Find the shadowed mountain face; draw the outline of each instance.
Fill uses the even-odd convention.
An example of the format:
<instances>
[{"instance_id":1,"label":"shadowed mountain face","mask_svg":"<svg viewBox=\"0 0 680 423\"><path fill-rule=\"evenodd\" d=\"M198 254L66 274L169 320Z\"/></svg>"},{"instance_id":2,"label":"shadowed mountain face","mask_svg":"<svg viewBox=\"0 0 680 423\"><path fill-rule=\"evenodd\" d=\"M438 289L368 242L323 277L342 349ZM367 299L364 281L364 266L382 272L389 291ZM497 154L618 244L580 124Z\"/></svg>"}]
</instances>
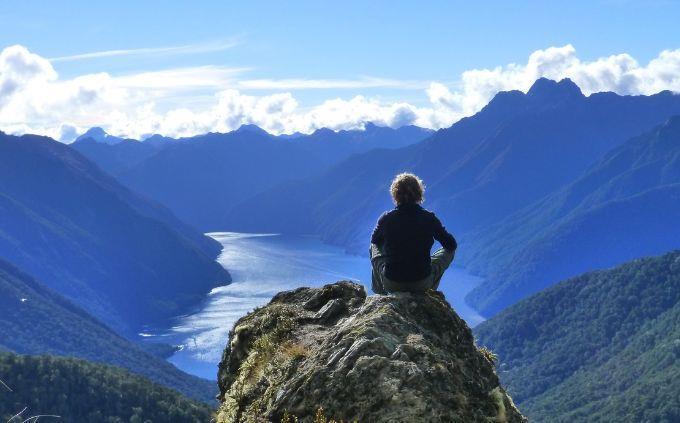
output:
<instances>
[{"instance_id":1,"label":"shadowed mountain face","mask_svg":"<svg viewBox=\"0 0 680 423\"><path fill-rule=\"evenodd\" d=\"M516 91L500 93L480 112L436 133L424 142L391 151L377 150L354 156L319 174L302 180L280 185L246 200L233 209L228 218L237 230L319 234L324 241L344 246L353 252L364 253L375 221L383 210L391 207L388 186L393 175L403 171L412 171L423 177L428 187L425 206L439 215L447 227L461 239L462 264L475 264L475 272L488 276L493 270L480 260L473 263L471 254L464 254L468 246L472 249L478 232L500 222L573 181L610 151L680 112L680 96L665 92L650 96L622 96L612 93L600 93L585 97L569 79L558 82L540 78L526 94ZM510 298L508 302L491 306L476 302L489 314L519 298ZM473 249L493 248L492 244L477 243ZM274 208L278 219L270 219ZM524 224L517 222L520 233ZM483 297L484 285L478 291ZM671 198L659 193L666 201Z\"/></svg>"},{"instance_id":2,"label":"shadowed mountain face","mask_svg":"<svg viewBox=\"0 0 680 423\"><path fill-rule=\"evenodd\" d=\"M528 295L544 288L557 280L592 269L608 267L642 256L660 254L680 246L680 117L674 117L652 131L633 139L612 151L573 182L513 215L501 222L469 237L468 249L463 253L473 270L486 271L490 276L484 285L472 291L468 298L486 313L491 314Z\"/></svg>"},{"instance_id":3,"label":"shadowed mountain face","mask_svg":"<svg viewBox=\"0 0 680 423\"><path fill-rule=\"evenodd\" d=\"M253 193L274 185L277 181L293 178L303 178L323 168L325 164L319 157L311 158L289 142L278 140L266 133L244 130L225 134L209 134L182 141L166 148L160 152L119 175L119 179L135 190L168 206L182 219L205 231L216 231L230 229L225 218L232 206Z\"/></svg>"},{"instance_id":4,"label":"shadowed mountain face","mask_svg":"<svg viewBox=\"0 0 680 423\"><path fill-rule=\"evenodd\" d=\"M168 144L161 142L141 142L133 140L121 140L114 144L108 144L99 142L92 138L84 138L74 142L71 146L89 159L93 161L104 170L111 175L117 175L148 158L159 151Z\"/></svg>"},{"instance_id":5,"label":"shadowed mountain face","mask_svg":"<svg viewBox=\"0 0 680 423\"><path fill-rule=\"evenodd\" d=\"M515 92L500 93L479 113L435 134L424 142L390 152L374 151L351 158L320 174L302 181L280 186L244 201L228 217L235 226L251 230L261 225L276 231L321 234L326 241L343 245L354 251L364 251L370 231L381 210L390 206L387 190L391 175L408 169L422 176L428 186L427 205L445 219L445 223L459 234L492 224L569 182L609 150L680 111L680 97L665 92L652 96L625 97L610 93L595 94L585 98L571 81L557 82L541 79L527 93ZM271 223L266 211L275 202L286 216L297 216L291 223L286 218ZM296 198L305 196L302 203L291 201L281 205L282 198Z\"/></svg>"},{"instance_id":6,"label":"shadowed mountain face","mask_svg":"<svg viewBox=\"0 0 680 423\"><path fill-rule=\"evenodd\" d=\"M71 148L47 138L34 136L14 137L0 134L0 256L74 301L99 318L119 329L132 331L142 324L155 322L175 315L186 307L196 304L212 287L229 281L229 275L214 260L219 251L218 244L180 222L167 210L132 193Z\"/></svg>"},{"instance_id":7,"label":"shadowed mountain face","mask_svg":"<svg viewBox=\"0 0 680 423\"><path fill-rule=\"evenodd\" d=\"M76 142L73 147L134 189L170 207L181 219L207 231L233 229L233 225L226 217L229 210L236 204L251 196L282 182L304 178L317 173L353 154L377 148L397 148L417 142L430 135L431 131L411 126L394 129L367 124L365 130L339 131L321 129L309 135L273 136L253 125L246 125L235 131L225 134L210 134L177 140L152 137L142 142L122 141L114 145L107 145L90 139Z\"/></svg>"},{"instance_id":8,"label":"shadowed mountain face","mask_svg":"<svg viewBox=\"0 0 680 423\"><path fill-rule=\"evenodd\" d=\"M149 354L111 330L89 315L83 310L34 279L0 259L0 349L22 354L45 354L77 357L101 363L105 363L121 367L146 377L155 382L178 390L191 397L208 402L213 398L216 392L216 384L184 373L162 359Z\"/></svg>"},{"instance_id":9,"label":"shadowed mountain face","mask_svg":"<svg viewBox=\"0 0 680 423\"><path fill-rule=\"evenodd\" d=\"M501 379L522 411L535 421L566 422L582 421L597 422L671 422L680 421L677 397L680 390L680 250L658 257L635 260L610 270L587 273L554 286L512 306L475 328L476 341L498 354Z\"/></svg>"}]
</instances>

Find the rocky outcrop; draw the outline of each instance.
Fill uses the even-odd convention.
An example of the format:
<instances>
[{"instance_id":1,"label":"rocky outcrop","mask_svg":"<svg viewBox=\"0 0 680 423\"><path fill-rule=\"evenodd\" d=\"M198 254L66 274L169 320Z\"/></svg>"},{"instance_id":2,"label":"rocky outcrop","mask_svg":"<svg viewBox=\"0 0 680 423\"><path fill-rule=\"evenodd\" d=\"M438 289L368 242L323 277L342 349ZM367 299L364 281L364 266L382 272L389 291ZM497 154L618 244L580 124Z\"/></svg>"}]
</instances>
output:
<instances>
[{"instance_id":1,"label":"rocky outcrop","mask_svg":"<svg viewBox=\"0 0 680 423\"><path fill-rule=\"evenodd\" d=\"M470 328L453 310L440 293L381 295L367 297L363 286L348 282L339 282L319 288L302 288L277 294L269 304L241 318L233 328L219 368L220 406L217 422L319 421L322 414L329 419L366 422L526 422L501 386L494 370L492 353L476 348Z\"/></svg>"}]
</instances>

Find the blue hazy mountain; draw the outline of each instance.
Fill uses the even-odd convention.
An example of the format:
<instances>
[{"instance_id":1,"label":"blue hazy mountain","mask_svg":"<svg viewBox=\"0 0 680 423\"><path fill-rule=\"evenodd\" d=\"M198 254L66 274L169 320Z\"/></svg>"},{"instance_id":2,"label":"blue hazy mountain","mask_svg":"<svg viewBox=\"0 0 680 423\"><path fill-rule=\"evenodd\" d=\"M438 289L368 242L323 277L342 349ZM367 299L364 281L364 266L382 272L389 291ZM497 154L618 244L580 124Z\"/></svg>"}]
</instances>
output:
<instances>
[{"instance_id":1,"label":"blue hazy mountain","mask_svg":"<svg viewBox=\"0 0 680 423\"><path fill-rule=\"evenodd\" d=\"M168 210L139 196L123 186L73 149L48 138L28 135L17 137L0 134L0 256L72 300L109 325L127 331L135 330L140 324L156 322L178 314L200 301L212 287L230 281L228 273L214 261L220 250L219 244L177 220Z\"/></svg>"},{"instance_id":2,"label":"blue hazy mountain","mask_svg":"<svg viewBox=\"0 0 680 423\"><path fill-rule=\"evenodd\" d=\"M335 131L325 128L319 129L309 135L298 133L273 136L256 125L246 124L228 134L238 134L242 137L258 136L288 141L294 149L301 149L303 154L320 155L326 164L340 161L352 154L363 152L376 148L398 148L415 143L429 136L434 131L414 126L406 126L395 129L380 126L367 122L363 130L345 130ZM155 134L140 141L112 136L105 132L102 128L94 127L76 139L71 146L99 165L102 169L115 176L138 164L165 147L178 142L190 142L204 137L198 136L178 139Z\"/></svg>"},{"instance_id":3,"label":"blue hazy mountain","mask_svg":"<svg viewBox=\"0 0 680 423\"><path fill-rule=\"evenodd\" d=\"M245 200L230 212L228 220L236 230L313 234L320 235L324 241L344 246L354 252L365 252L372 227L382 211L391 206L387 190L393 174L404 171L413 171L422 176L428 186L426 206L438 213L448 227L464 241L465 235L498 222L572 181L610 150L680 112L680 97L667 92L649 96L622 96L608 92L585 96L571 80L553 81L540 78L526 94L518 91L501 92L478 113L434 134L423 142L394 150L375 150L353 156L311 177L279 185ZM272 210L276 210L277 219L271 219Z\"/></svg>"},{"instance_id":4,"label":"blue hazy mountain","mask_svg":"<svg viewBox=\"0 0 680 423\"><path fill-rule=\"evenodd\" d=\"M146 137L142 141L117 137L108 134L102 128L94 127L79 137L70 145L111 175L118 175L148 158L162 149L181 140L156 134Z\"/></svg>"},{"instance_id":5,"label":"blue hazy mountain","mask_svg":"<svg viewBox=\"0 0 680 423\"><path fill-rule=\"evenodd\" d=\"M244 124L239 127L239 128L232 132L241 133L247 133L265 136L269 136L270 134L266 131L258 126L253 124Z\"/></svg>"},{"instance_id":6,"label":"blue hazy mountain","mask_svg":"<svg viewBox=\"0 0 680 423\"><path fill-rule=\"evenodd\" d=\"M355 153L388 146L397 147L417 142L427 137L432 131L410 126L394 129L367 124L365 130L342 131L320 130L306 136L289 137L273 136L254 125L246 125L230 133L213 133L179 140L150 155L143 151L141 147L146 141L137 146L137 158L144 156L143 160L136 160L126 168L118 163L114 166L108 164L112 157L121 157L115 150L123 147L122 143L95 151L75 142L74 147L109 171L134 190L158 201L172 209L178 217L206 231L231 229L233 225L226 217L228 212L234 205L255 194L272 187L281 182L303 178L316 174Z\"/></svg>"},{"instance_id":7,"label":"blue hazy mountain","mask_svg":"<svg viewBox=\"0 0 680 423\"><path fill-rule=\"evenodd\" d=\"M680 421L678 398L680 385L680 250L657 257L634 260L611 270L591 272L557 284L506 309L474 329L478 345L488 347L499 356L499 374L504 385L520 409L534 421L567 422L673 422Z\"/></svg>"},{"instance_id":8,"label":"blue hazy mountain","mask_svg":"<svg viewBox=\"0 0 680 423\"><path fill-rule=\"evenodd\" d=\"M0 260L0 350L10 351L21 354L44 354L75 357L118 366L144 376L155 382L175 389L187 395L207 402L214 398L216 388L215 383L186 374L161 358L151 355L114 332L71 302L5 261Z\"/></svg>"},{"instance_id":9,"label":"blue hazy mountain","mask_svg":"<svg viewBox=\"0 0 680 423\"><path fill-rule=\"evenodd\" d=\"M673 117L661 126L633 139L612 151L573 182L496 224L470 236L467 250L462 253L473 270L484 271L489 275L484 285L471 292L468 299L487 314L491 314L516 301L549 285L555 281L593 269L609 267L642 256L657 255L680 246L680 117Z\"/></svg>"},{"instance_id":10,"label":"blue hazy mountain","mask_svg":"<svg viewBox=\"0 0 680 423\"><path fill-rule=\"evenodd\" d=\"M319 129L309 135L293 137L295 144L300 145L305 151L315 151L322 155L327 163L335 163L353 154L362 153L374 149L394 149L408 146L424 139L433 133L433 131L410 125L395 129L379 126L372 123L367 123L363 130L344 130L336 131L326 128Z\"/></svg>"},{"instance_id":11,"label":"blue hazy mountain","mask_svg":"<svg viewBox=\"0 0 680 423\"><path fill-rule=\"evenodd\" d=\"M154 134L143 139L143 143L150 144L159 147L179 141L179 140L171 137L167 137L159 134Z\"/></svg>"},{"instance_id":12,"label":"blue hazy mountain","mask_svg":"<svg viewBox=\"0 0 680 423\"><path fill-rule=\"evenodd\" d=\"M88 130L83 134L76 138L74 142L78 142L83 140L90 139L98 143L109 145L113 145L117 144L127 139L124 138L113 136L107 133L103 128L99 127L93 127Z\"/></svg>"},{"instance_id":13,"label":"blue hazy mountain","mask_svg":"<svg viewBox=\"0 0 680 423\"><path fill-rule=\"evenodd\" d=\"M69 145L89 159L93 161L109 174L113 175L117 175L135 165L148 158L166 146L167 144L155 136L143 142L132 140L122 139L118 142L113 144L104 143L100 142L93 138L82 138Z\"/></svg>"}]
</instances>

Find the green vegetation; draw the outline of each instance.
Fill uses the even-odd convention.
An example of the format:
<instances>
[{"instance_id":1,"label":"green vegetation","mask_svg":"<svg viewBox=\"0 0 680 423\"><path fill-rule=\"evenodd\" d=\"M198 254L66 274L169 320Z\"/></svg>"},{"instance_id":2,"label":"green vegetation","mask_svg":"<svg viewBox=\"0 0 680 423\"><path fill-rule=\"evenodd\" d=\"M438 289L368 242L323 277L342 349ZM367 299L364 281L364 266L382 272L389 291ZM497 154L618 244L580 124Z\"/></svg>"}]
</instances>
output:
<instances>
[{"instance_id":1,"label":"green vegetation","mask_svg":"<svg viewBox=\"0 0 680 423\"><path fill-rule=\"evenodd\" d=\"M46 356L23 356L7 353L0 353L0 377L12 391L0 386L0 421L6 421L26 407L25 417L44 414L60 416L58 422L107 422L111 423L172 422L209 422L213 412L205 405L185 398L181 394L115 367L91 363L77 359Z\"/></svg>"},{"instance_id":2,"label":"green vegetation","mask_svg":"<svg viewBox=\"0 0 680 423\"><path fill-rule=\"evenodd\" d=\"M345 420L337 420L327 417L323 408L324 407L319 407L315 413L313 423L345 423ZM285 412L281 420L281 423L298 423L299 419L295 415ZM357 423L356 421L351 423Z\"/></svg>"},{"instance_id":3,"label":"green vegetation","mask_svg":"<svg viewBox=\"0 0 680 423\"><path fill-rule=\"evenodd\" d=\"M492 351L485 347L480 347L482 348L478 348L479 351L485 359L495 366L498 360L498 356Z\"/></svg>"},{"instance_id":4,"label":"green vegetation","mask_svg":"<svg viewBox=\"0 0 680 423\"><path fill-rule=\"evenodd\" d=\"M66 299L4 261L0 260L0 349L22 354L46 354L77 357L88 360L122 367L149 378L153 381L178 390L190 397L208 402L213 401L217 390L215 383L192 376L182 372L163 359L151 353L151 346L147 352L117 334ZM166 355L168 346L160 346L154 353Z\"/></svg>"},{"instance_id":5,"label":"green vegetation","mask_svg":"<svg viewBox=\"0 0 680 423\"><path fill-rule=\"evenodd\" d=\"M253 327L246 325L239 328L241 333L246 333L250 336L257 336L252 342L253 353L248 355L240 364L240 373L238 377L233 383L234 397L224 397L225 406L218 414L222 421L228 421L231 410L224 410L232 406L237 405L252 398L257 398L251 407L258 412L266 408L267 402L273 399L278 392L275 388L275 382L284 377L284 374L269 375L271 385L262 390L263 386L257 382L262 379L263 375L268 370L284 361L296 360L304 357L307 353L303 346L292 343L288 340L295 326L294 311L285 306L281 306L277 308L281 314L268 313L263 321L258 324L257 335L252 335Z\"/></svg>"},{"instance_id":6,"label":"green vegetation","mask_svg":"<svg viewBox=\"0 0 680 423\"><path fill-rule=\"evenodd\" d=\"M534 421L567 422L575 421L680 422L680 270L680 250L659 257L636 260L611 270L593 272L568 280L512 306L474 329L479 343L492 349L500 358L500 376L519 408Z\"/></svg>"}]
</instances>

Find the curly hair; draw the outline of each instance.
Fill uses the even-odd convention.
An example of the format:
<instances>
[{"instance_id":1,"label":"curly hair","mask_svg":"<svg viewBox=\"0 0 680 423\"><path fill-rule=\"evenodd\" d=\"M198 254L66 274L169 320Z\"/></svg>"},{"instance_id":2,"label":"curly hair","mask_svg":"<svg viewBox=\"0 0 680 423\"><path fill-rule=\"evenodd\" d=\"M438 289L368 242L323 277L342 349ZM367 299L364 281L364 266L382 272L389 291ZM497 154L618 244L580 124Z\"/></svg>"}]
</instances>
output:
<instances>
[{"instance_id":1,"label":"curly hair","mask_svg":"<svg viewBox=\"0 0 680 423\"><path fill-rule=\"evenodd\" d=\"M424 201L425 186L422 180L417 176L411 173L402 173L397 175L396 175L391 184L390 190L393 201L397 206L402 204L421 203Z\"/></svg>"}]
</instances>

